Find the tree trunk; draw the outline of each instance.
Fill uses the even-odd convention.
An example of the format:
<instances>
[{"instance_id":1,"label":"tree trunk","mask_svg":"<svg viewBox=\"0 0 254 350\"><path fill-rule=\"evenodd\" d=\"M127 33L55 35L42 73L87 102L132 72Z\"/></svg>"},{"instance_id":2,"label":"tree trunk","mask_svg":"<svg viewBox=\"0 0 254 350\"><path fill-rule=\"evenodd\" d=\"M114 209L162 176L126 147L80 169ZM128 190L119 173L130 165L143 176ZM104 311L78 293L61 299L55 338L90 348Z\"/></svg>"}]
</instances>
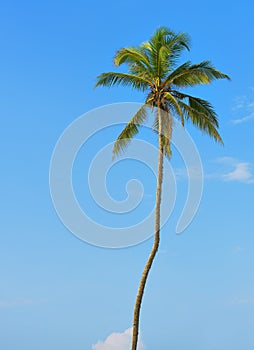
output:
<instances>
[{"instance_id":1,"label":"tree trunk","mask_svg":"<svg viewBox=\"0 0 254 350\"><path fill-rule=\"evenodd\" d=\"M164 159L163 151L162 128L162 124L160 112L158 108L159 135L159 139L158 166L158 173L156 195L156 199L155 222L155 226L154 243L150 254L144 269L139 286L134 309L133 325L132 346L131 350L137 350L138 337L139 329L139 322L141 305L145 287L147 281L148 275L150 270L156 254L158 250L160 238L160 217L161 195L162 190L163 170L163 157Z\"/></svg>"}]
</instances>

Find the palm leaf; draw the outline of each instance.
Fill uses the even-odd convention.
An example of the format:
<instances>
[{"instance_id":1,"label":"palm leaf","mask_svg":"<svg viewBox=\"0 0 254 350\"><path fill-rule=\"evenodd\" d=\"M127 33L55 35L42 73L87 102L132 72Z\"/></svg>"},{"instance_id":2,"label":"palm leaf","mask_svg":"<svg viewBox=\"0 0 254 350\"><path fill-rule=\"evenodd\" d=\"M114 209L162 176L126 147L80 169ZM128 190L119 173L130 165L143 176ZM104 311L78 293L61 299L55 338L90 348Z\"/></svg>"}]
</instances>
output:
<instances>
[{"instance_id":1,"label":"palm leaf","mask_svg":"<svg viewBox=\"0 0 254 350\"><path fill-rule=\"evenodd\" d=\"M206 116L214 126L219 127L219 125L217 115L211 103L203 99L191 96L191 95L180 93L175 91L171 93L173 93L177 99L187 99L190 107L194 109L198 113L206 115Z\"/></svg>"},{"instance_id":2,"label":"palm leaf","mask_svg":"<svg viewBox=\"0 0 254 350\"><path fill-rule=\"evenodd\" d=\"M208 84L212 81L216 79L226 79L230 80L229 76L225 74L214 68L214 66L208 61L204 61L197 64L192 65L189 60L179 67L171 74L166 78L163 85L166 86L171 84L180 87L185 87L198 85L203 84Z\"/></svg>"},{"instance_id":3,"label":"palm leaf","mask_svg":"<svg viewBox=\"0 0 254 350\"><path fill-rule=\"evenodd\" d=\"M117 156L120 153L125 150L132 138L138 133L139 129L139 128L144 122L148 115L147 110L150 106L146 104L145 104L141 106L141 107L127 124L123 130L117 138L114 144L113 151L113 157Z\"/></svg>"},{"instance_id":4,"label":"palm leaf","mask_svg":"<svg viewBox=\"0 0 254 350\"><path fill-rule=\"evenodd\" d=\"M150 40L142 44L143 51L146 51L150 61L154 76L157 76L160 80L164 77L166 73L172 70L172 66L180 54L183 49L189 49L189 39L187 34L183 33L177 34L165 27L161 27L153 35Z\"/></svg>"},{"instance_id":5,"label":"palm leaf","mask_svg":"<svg viewBox=\"0 0 254 350\"><path fill-rule=\"evenodd\" d=\"M210 116L206 114L199 111L199 109L195 109L191 103L189 105L181 101L179 101L179 103L182 108L184 112L184 116L186 120L191 120L194 126L198 127L202 132L206 133L216 141L219 143L223 144L223 141L218 131L216 126L212 121Z\"/></svg>"},{"instance_id":6,"label":"palm leaf","mask_svg":"<svg viewBox=\"0 0 254 350\"><path fill-rule=\"evenodd\" d=\"M140 66L142 65L146 70L150 70L151 68L149 60L145 52L142 48L129 47L127 48L123 48L117 51L117 52L114 58L114 63L117 67L118 66L124 63L132 64L136 64Z\"/></svg>"},{"instance_id":7,"label":"palm leaf","mask_svg":"<svg viewBox=\"0 0 254 350\"><path fill-rule=\"evenodd\" d=\"M145 78L136 76L132 74L111 72L107 73L103 73L97 77L97 83L96 81L95 87L101 86L105 86L110 87L114 85L130 86L131 87L142 91L147 90L150 86L150 82L146 79Z\"/></svg>"},{"instance_id":8,"label":"palm leaf","mask_svg":"<svg viewBox=\"0 0 254 350\"><path fill-rule=\"evenodd\" d=\"M169 106L169 109L173 110L173 111L175 115L180 117L181 119L182 125L184 125L183 112L177 100L171 93L167 92L164 93L164 97L167 101Z\"/></svg>"}]
</instances>

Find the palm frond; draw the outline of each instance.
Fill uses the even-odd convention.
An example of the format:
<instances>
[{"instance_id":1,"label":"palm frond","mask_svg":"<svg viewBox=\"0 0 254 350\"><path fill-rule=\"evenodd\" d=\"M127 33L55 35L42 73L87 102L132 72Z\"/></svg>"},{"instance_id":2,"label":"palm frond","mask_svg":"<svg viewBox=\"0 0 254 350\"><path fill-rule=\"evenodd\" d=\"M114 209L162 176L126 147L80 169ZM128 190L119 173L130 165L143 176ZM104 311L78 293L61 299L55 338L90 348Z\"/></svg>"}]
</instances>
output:
<instances>
[{"instance_id":1,"label":"palm frond","mask_svg":"<svg viewBox=\"0 0 254 350\"><path fill-rule=\"evenodd\" d=\"M175 54L179 54L182 50L187 49L189 52L190 50L190 46L191 42L190 38L188 34L184 32L180 33L176 33L172 32L170 40L168 42L168 38L166 38L166 43L169 44L172 48L171 52Z\"/></svg>"},{"instance_id":2,"label":"palm frond","mask_svg":"<svg viewBox=\"0 0 254 350\"><path fill-rule=\"evenodd\" d=\"M189 38L187 34L183 33L177 34L165 27L160 27L154 34L149 41L142 44L142 48L146 51L153 70L153 74L161 79L171 70L173 65L179 56L183 49L189 49Z\"/></svg>"},{"instance_id":3,"label":"palm frond","mask_svg":"<svg viewBox=\"0 0 254 350\"><path fill-rule=\"evenodd\" d=\"M170 159L172 154L171 146L172 134L172 123L173 121L171 115L168 113L164 112L162 114L161 112L162 130L163 137L162 138L164 149L164 153L168 159Z\"/></svg>"},{"instance_id":4,"label":"palm frond","mask_svg":"<svg viewBox=\"0 0 254 350\"><path fill-rule=\"evenodd\" d=\"M202 131L202 132L206 133L211 137L217 142L223 144L223 141L217 129L217 127L212 121L209 115L206 114L199 111L199 109L195 109L195 108L192 103L189 105L181 101L179 101L179 103L182 108L184 112L184 116L186 120L191 120L192 124Z\"/></svg>"},{"instance_id":5,"label":"palm frond","mask_svg":"<svg viewBox=\"0 0 254 350\"><path fill-rule=\"evenodd\" d=\"M182 122L182 125L184 125L183 112L177 100L171 93L167 92L164 93L164 98L166 99L169 106L169 108L175 115L180 117Z\"/></svg>"},{"instance_id":6,"label":"palm frond","mask_svg":"<svg viewBox=\"0 0 254 350\"><path fill-rule=\"evenodd\" d=\"M134 75L138 77L144 78L146 80L150 82L150 84L151 88L154 84L154 78L152 74L147 69L143 64L133 63L134 64L129 64L129 70L130 74Z\"/></svg>"},{"instance_id":7,"label":"palm frond","mask_svg":"<svg viewBox=\"0 0 254 350\"><path fill-rule=\"evenodd\" d=\"M213 107L209 101L196 97L186 94L178 92L172 92L178 100L179 98L180 100L187 99L188 101L189 106L195 110L197 112L202 115L205 115L215 127L219 127L219 125L217 115Z\"/></svg>"},{"instance_id":8,"label":"palm frond","mask_svg":"<svg viewBox=\"0 0 254 350\"><path fill-rule=\"evenodd\" d=\"M190 68L191 64L191 61L187 61L178 67L171 73L167 76L162 84L162 86L163 88L171 84L174 79L175 78L179 76L185 72L186 72L186 70Z\"/></svg>"},{"instance_id":9,"label":"palm frond","mask_svg":"<svg viewBox=\"0 0 254 350\"><path fill-rule=\"evenodd\" d=\"M166 78L163 84L165 86L170 85L174 85L180 87L185 87L198 85L203 84L208 84L217 79L226 79L230 80L229 76L223 73L218 70L208 61L204 61L197 64L192 65L190 61L187 61L179 67L172 73Z\"/></svg>"},{"instance_id":10,"label":"palm frond","mask_svg":"<svg viewBox=\"0 0 254 350\"><path fill-rule=\"evenodd\" d=\"M190 38L187 33L182 32L184 33L173 33L173 34L170 38L166 37L166 45L169 49L169 56L168 58L170 66L171 69L168 71L172 70L181 54L184 49L190 50Z\"/></svg>"},{"instance_id":11,"label":"palm frond","mask_svg":"<svg viewBox=\"0 0 254 350\"><path fill-rule=\"evenodd\" d=\"M114 85L130 86L130 87L143 91L149 88L150 86L150 82L144 78L143 77L139 77L132 74L121 73L113 72L109 72L107 73L103 73L97 77L97 83L96 81L95 87L101 86L105 86L110 87Z\"/></svg>"},{"instance_id":12,"label":"palm frond","mask_svg":"<svg viewBox=\"0 0 254 350\"><path fill-rule=\"evenodd\" d=\"M146 119L148 115L147 110L150 106L146 104L145 104L141 106L141 107L127 124L123 130L117 138L114 144L113 151L113 157L117 156L119 154L123 151L124 151L133 137L138 133L139 129L139 127L143 124Z\"/></svg>"},{"instance_id":13,"label":"palm frond","mask_svg":"<svg viewBox=\"0 0 254 350\"><path fill-rule=\"evenodd\" d=\"M114 63L117 67L118 66L124 63L141 65L147 69L148 70L152 69L151 68L149 60L149 58L146 54L145 50L141 50L143 49L141 47L137 48L133 47L129 47L127 48L123 48L117 51L117 52L114 58Z\"/></svg>"}]
</instances>

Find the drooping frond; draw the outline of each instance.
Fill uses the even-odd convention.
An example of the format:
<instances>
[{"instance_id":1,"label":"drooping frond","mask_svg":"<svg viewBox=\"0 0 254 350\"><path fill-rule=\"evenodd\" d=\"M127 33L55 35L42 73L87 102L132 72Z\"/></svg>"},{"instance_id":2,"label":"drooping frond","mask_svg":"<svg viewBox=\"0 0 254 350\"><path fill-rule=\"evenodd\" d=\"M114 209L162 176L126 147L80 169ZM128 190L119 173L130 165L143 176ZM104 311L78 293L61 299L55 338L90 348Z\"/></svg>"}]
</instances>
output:
<instances>
[{"instance_id":1,"label":"drooping frond","mask_svg":"<svg viewBox=\"0 0 254 350\"><path fill-rule=\"evenodd\" d=\"M229 76L223 73L218 70L208 61L204 61L197 64L193 64L189 61L183 64L179 67L166 78L163 84L164 86L171 85L181 87L185 87L211 83L214 79L226 79L230 80Z\"/></svg>"},{"instance_id":2,"label":"drooping frond","mask_svg":"<svg viewBox=\"0 0 254 350\"><path fill-rule=\"evenodd\" d=\"M217 115L211 103L203 99L195 97L192 96L187 94L181 93L174 91L176 92L171 92L176 95L174 96L178 99L184 100L185 99L188 101L188 105L200 114L205 115L215 127L219 127L218 118L217 120Z\"/></svg>"},{"instance_id":3,"label":"drooping frond","mask_svg":"<svg viewBox=\"0 0 254 350\"><path fill-rule=\"evenodd\" d=\"M183 112L177 100L171 93L167 92L164 93L164 98L165 98L169 107L169 110L172 110L176 116L179 116L181 120L182 124L183 125L184 125Z\"/></svg>"},{"instance_id":4,"label":"drooping frond","mask_svg":"<svg viewBox=\"0 0 254 350\"><path fill-rule=\"evenodd\" d=\"M213 107L209 102L205 100L200 98L194 97L189 96L189 106L195 110L196 111L202 114L207 116L209 119L209 120L214 126L219 127L218 118L217 120L217 115Z\"/></svg>"},{"instance_id":5,"label":"drooping frond","mask_svg":"<svg viewBox=\"0 0 254 350\"><path fill-rule=\"evenodd\" d=\"M105 86L110 87L114 85L130 86L131 87L142 91L147 90L150 86L150 82L144 78L143 77L139 77L132 74L111 72L107 73L103 73L97 77L97 83L96 81L95 87L101 86Z\"/></svg>"},{"instance_id":6,"label":"drooping frond","mask_svg":"<svg viewBox=\"0 0 254 350\"><path fill-rule=\"evenodd\" d=\"M146 104L145 104L141 106L141 107L132 118L125 127L118 137L114 144L113 151L113 157L117 156L120 153L125 150L132 138L138 133L139 129L139 128L144 122L148 115L147 110L150 106Z\"/></svg>"},{"instance_id":7,"label":"drooping frond","mask_svg":"<svg viewBox=\"0 0 254 350\"><path fill-rule=\"evenodd\" d=\"M162 141L164 149L164 153L167 157L169 159L171 158L172 152L171 148L172 130L172 125L173 121L172 116L168 113L164 111L161 113L162 131L163 136Z\"/></svg>"},{"instance_id":8,"label":"drooping frond","mask_svg":"<svg viewBox=\"0 0 254 350\"><path fill-rule=\"evenodd\" d=\"M189 104L179 101L179 104L184 112L184 118L187 120L191 120L192 124L202 131L202 132L206 133L216 141L219 143L223 144L223 141L217 129L218 128L218 124L217 119L215 122L215 117L210 117L212 116L201 111L203 110L202 106L200 109L200 101L193 101L196 100L201 100L199 99L194 98L190 101L189 99Z\"/></svg>"},{"instance_id":9,"label":"drooping frond","mask_svg":"<svg viewBox=\"0 0 254 350\"><path fill-rule=\"evenodd\" d=\"M172 154L171 145L172 133L173 123L173 119L170 113L167 111L160 109L156 109L156 113L153 125L153 129L158 135L159 133L159 112L160 114L160 119L162 124L161 127L162 131L161 140L162 138L163 151L165 155L168 159L170 159Z\"/></svg>"}]
</instances>

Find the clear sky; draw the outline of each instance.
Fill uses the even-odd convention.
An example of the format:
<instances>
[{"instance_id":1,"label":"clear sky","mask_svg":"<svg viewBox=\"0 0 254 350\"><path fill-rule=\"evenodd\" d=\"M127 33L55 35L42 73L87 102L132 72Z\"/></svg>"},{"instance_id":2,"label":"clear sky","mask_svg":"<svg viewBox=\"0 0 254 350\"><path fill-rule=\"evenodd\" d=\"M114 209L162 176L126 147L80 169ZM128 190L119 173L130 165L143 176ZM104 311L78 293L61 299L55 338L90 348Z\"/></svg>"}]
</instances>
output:
<instances>
[{"instance_id":1,"label":"clear sky","mask_svg":"<svg viewBox=\"0 0 254 350\"><path fill-rule=\"evenodd\" d=\"M128 89L92 89L97 75L113 69L112 58L116 50L124 46L136 45L147 39L161 25L189 33L192 39L192 51L185 57L195 62L209 59L220 69L231 76L232 82L222 81L194 89L195 94L211 101L218 112L225 146L218 146L191 127L187 126L199 150L205 173L204 193L199 211L193 222L182 235L175 235L175 228L186 194L186 178L179 176L177 183L179 188L176 207L169 221L163 228L161 247L148 283L142 310L141 325L142 337L145 349L204 350L254 350L254 285L253 274L254 224L253 205L254 183L253 128L254 124L253 21L254 6L252 0L203 2L199 0L173 2L157 1L100 2L71 1L38 1L2 1L0 26L1 46L0 64L1 74L1 138L1 221L0 256L0 348L4 350L70 350L112 350L104 340L114 332L122 334L110 336L118 350L127 350L120 342L129 335L136 292L143 267L152 245L151 239L132 248L111 250L95 247L79 240L64 227L54 210L49 191L48 179L50 159L57 140L65 128L76 118L94 108L113 102L143 102L143 96ZM126 170L121 175L112 173L113 186L109 178L109 189L115 197L126 185ZM80 152L75 169L77 192L82 180L82 160L86 160L86 152ZM146 192L153 198L154 182L146 181ZM131 175L138 173L136 164L127 166ZM85 206L86 198L79 193L79 199Z\"/></svg>"}]
</instances>

